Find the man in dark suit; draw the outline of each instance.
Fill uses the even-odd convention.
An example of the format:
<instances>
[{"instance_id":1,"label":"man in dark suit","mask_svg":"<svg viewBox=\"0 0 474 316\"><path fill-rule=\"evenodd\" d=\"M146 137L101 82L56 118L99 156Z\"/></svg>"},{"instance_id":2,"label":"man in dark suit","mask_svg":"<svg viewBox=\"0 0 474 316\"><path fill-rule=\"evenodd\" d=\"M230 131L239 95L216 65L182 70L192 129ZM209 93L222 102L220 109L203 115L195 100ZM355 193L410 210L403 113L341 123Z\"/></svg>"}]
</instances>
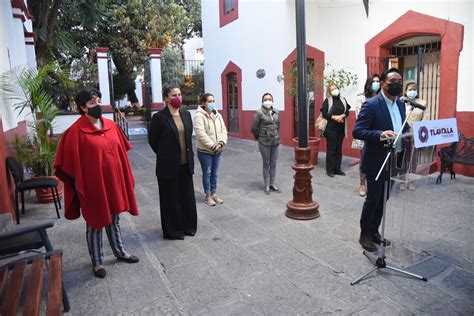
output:
<instances>
[{"instance_id":1,"label":"man in dark suit","mask_svg":"<svg viewBox=\"0 0 474 316\"><path fill-rule=\"evenodd\" d=\"M375 178L385 159L387 152L386 145L387 139L394 138L401 127L405 118L405 105L398 98L403 89L402 78L398 69L394 68L390 68L381 75L382 89L378 95L369 99L363 104L355 126L353 130L353 138L366 141L362 153L363 154L361 169L367 176L367 196L362 211L360 222L361 230L361 234L359 242L364 249L371 252L377 249L376 244L381 244L390 245L388 240L383 241L378 230L380 225L383 213L384 182L388 174L384 173L376 182ZM396 156L403 151L402 137L395 145Z\"/></svg>"}]
</instances>

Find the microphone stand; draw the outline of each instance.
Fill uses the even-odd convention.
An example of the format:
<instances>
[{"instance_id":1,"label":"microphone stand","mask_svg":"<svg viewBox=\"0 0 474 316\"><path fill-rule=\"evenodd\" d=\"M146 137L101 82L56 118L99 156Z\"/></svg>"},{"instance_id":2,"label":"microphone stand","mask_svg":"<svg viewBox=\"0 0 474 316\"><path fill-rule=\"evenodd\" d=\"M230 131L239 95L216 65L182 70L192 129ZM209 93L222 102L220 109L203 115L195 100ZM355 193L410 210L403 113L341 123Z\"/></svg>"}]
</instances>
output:
<instances>
[{"instance_id":1,"label":"microphone stand","mask_svg":"<svg viewBox=\"0 0 474 316\"><path fill-rule=\"evenodd\" d=\"M391 164L388 163L391 156L394 158L396 153L395 151L397 142L402 134L408 119L414 109L414 105L411 105L410 111L402 125L395 139L389 137L385 145L387 152L386 157L375 179L377 182L382 174L384 177L384 185L383 208L382 225L381 236L382 242L379 250L378 251L378 258L376 254L365 251L362 252L369 260L375 264L375 267L367 273L357 278L351 282L351 285L355 285L375 271L385 268L391 270L410 276L423 281L429 281L426 277L403 270L387 264L385 260L385 241L384 237L385 233L386 207L388 192L390 187L391 175Z\"/></svg>"}]
</instances>

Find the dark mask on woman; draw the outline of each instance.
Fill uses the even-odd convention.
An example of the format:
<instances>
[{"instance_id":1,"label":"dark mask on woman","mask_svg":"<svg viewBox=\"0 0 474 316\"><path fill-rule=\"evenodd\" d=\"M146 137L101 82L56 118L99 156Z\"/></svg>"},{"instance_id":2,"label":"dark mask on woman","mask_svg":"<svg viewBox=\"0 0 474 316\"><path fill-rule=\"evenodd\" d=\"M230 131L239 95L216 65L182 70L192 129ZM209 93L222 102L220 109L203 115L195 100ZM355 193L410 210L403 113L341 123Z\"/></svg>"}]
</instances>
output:
<instances>
[{"instance_id":1,"label":"dark mask on woman","mask_svg":"<svg viewBox=\"0 0 474 316\"><path fill-rule=\"evenodd\" d=\"M87 114L97 119L99 119L102 115L102 110L100 105L97 105L91 108L88 108L88 112Z\"/></svg>"},{"instance_id":2,"label":"dark mask on woman","mask_svg":"<svg viewBox=\"0 0 474 316\"><path fill-rule=\"evenodd\" d=\"M398 96L401 92L403 89L403 87L401 83L399 82L393 82L388 85L388 94L390 94L392 96Z\"/></svg>"}]
</instances>

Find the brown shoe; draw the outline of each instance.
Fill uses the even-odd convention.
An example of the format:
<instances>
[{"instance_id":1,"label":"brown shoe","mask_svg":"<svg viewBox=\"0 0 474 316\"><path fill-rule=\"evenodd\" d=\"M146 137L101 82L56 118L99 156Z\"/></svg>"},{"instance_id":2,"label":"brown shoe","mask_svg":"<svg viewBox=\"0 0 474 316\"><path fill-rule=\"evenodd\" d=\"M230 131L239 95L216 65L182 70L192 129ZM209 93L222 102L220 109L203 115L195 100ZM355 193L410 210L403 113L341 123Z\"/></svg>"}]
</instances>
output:
<instances>
[{"instance_id":1,"label":"brown shoe","mask_svg":"<svg viewBox=\"0 0 474 316\"><path fill-rule=\"evenodd\" d=\"M359 242L363 248L364 249L370 252L373 252L377 250L377 248L374 242L370 236L363 234L361 234L359 241Z\"/></svg>"},{"instance_id":2,"label":"brown shoe","mask_svg":"<svg viewBox=\"0 0 474 316\"><path fill-rule=\"evenodd\" d=\"M224 201L218 197L214 192L212 195L211 193L211 197L215 202L215 203L219 204L223 204Z\"/></svg>"},{"instance_id":3,"label":"brown shoe","mask_svg":"<svg viewBox=\"0 0 474 316\"><path fill-rule=\"evenodd\" d=\"M372 238L373 242L379 245L382 244L382 238L379 232L377 232L372 234ZM391 244L390 240L386 239L384 239L384 246L386 247L391 245Z\"/></svg>"},{"instance_id":4,"label":"brown shoe","mask_svg":"<svg viewBox=\"0 0 474 316\"><path fill-rule=\"evenodd\" d=\"M359 191L358 192L361 197L365 197L366 195L366 187L365 185L361 185L359 188Z\"/></svg>"},{"instance_id":5,"label":"brown shoe","mask_svg":"<svg viewBox=\"0 0 474 316\"><path fill-rule=\"evenodd\" d=\"M216 204L216 203L212 197L211 195L206 195L206 199L205 197L204 203L210 206L215 206Z\"/></svg>"}]
</instances>

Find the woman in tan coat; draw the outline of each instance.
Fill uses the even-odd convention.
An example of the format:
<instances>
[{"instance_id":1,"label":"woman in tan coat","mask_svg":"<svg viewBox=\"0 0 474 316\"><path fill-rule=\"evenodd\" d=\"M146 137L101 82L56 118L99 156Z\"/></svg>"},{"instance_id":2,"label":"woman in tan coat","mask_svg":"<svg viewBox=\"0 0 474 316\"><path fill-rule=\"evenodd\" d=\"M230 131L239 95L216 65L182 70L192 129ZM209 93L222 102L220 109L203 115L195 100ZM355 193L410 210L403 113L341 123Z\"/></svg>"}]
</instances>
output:
<instances>
[{"instance_id":1,"label":"woman in tan coat","mask_svg":"<svg viewBox=\"0 0 474 316\"><path fill-rule=\"evenodd\" d=\"M223 119L220 113L216 110L215 103L215 99L213 95L209 93L205 93L201 99L202 105L198 107L194 121L194 128L196 136L197 155L201 165L202 171L202 178L205 195L204 203L210 206L214 206L217 204L222 204L223 200L217 196L217 184L218 170L221 157L222 149L227 142L227 130Z\"/></svg>"}]
</instances>

